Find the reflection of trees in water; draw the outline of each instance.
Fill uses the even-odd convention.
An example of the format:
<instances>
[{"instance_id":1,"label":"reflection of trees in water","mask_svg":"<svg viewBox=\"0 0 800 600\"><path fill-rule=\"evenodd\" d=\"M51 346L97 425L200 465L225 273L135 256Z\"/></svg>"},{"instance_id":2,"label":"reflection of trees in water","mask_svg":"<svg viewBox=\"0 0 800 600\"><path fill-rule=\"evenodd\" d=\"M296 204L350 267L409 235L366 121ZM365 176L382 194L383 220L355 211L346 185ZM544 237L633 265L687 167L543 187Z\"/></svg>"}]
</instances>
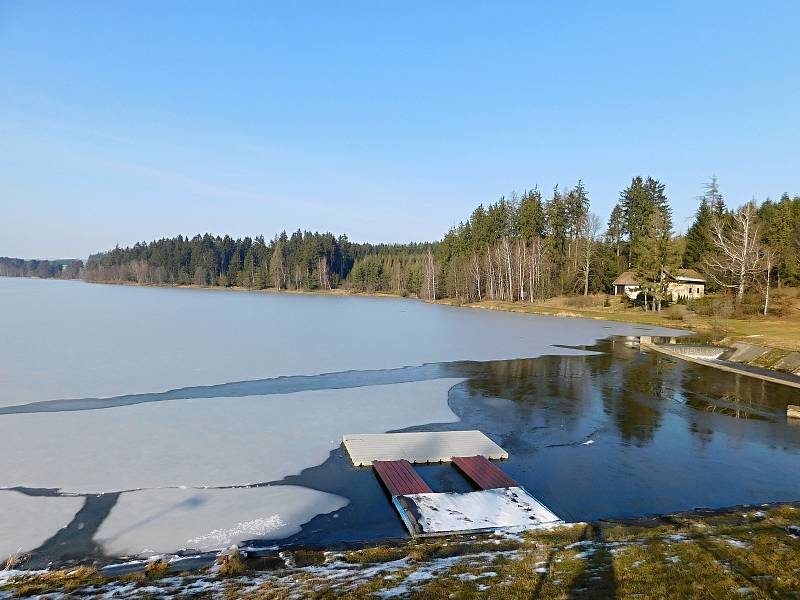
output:
<instances>
[{"instance_id":1,"label":"reflection of trees in water","mask_svg":"<svg viewBox=\"0 0 800 600\"><path fill-rule=\"evenodd\" d=\"M483 365L483 369L467 382L471 393L489 397L504 398L517 404L520 410L528 411L547 406L553 409L553 403L547 399L561 400L557 408L559 412L568 415L580 414L582 402L586 396L584 388L587 384L587 367L584 357L566 357L562 356L532 359L490 362Z\"/></svg>"},{"instance_id":2,"label":"reflection of trees in water","mask_svg":"<svg viewBox=\"0 0 800 600\"><path fill-rule=\"evenodd\" d=\"M651 353L643 353L619 337L588 348L603 353L590 356L547 356L539 358L470 364L461 375L469 378L462 389L478 403L470 403L473 409L485 411L480 418L496 421L506 434L525 435L539 427L575 430L601 407L610 422L614 424L622 440L640 446L648 445L661 427L665 409L680 412L693 436L704 444L710 442L721 425L717 415L728 418L777 421L778 428L771 427L767 433L744 430L729 434L742 436L765 435L777 441L786 439L782 417L790 397L789 388L752 378L728 373ZM493 405L486 400L500 397L512 402L510 406Z\"/></svg>"},{"instance_id":3,"label":"reflection of trees in water","mask_svg":"<svg viewBox=\"0 0 800 600\"><path fill-rule=\"evenodd\" d=\"M626 441L641 447L651 442L661 425L663 409L660 405L666 390L664 383L665 375L671 371L664 361L657 360L651 355L637 353L628 360L618 360L614 373L609 375L603 385L603 403L605 411L614 422L622 438Z\"/></svg>"},{"instance_id":4,"label":"reflection of trees in water","mask_svg":"<svg viewBox=\"0 0 800 600\"><path fill-rule=\"evenodd\" d=\"M617 339L600 343L592 349L603 353L590 356L551 356L535 359L488 362L465 383L469 392L473 397L504 398L514 403L513 416L519 422L508 425L513 429L530 428L535 420L537 425L559 427L572 431L581 419L591 412L592 404L601 399L604 412L616 426L624 440L641 445L648 444L661 424L662 410L659 404L665 393L664 376L672 372L672 365L641 353L625 344L624 340Z\"/></svg>"}]
</instances>

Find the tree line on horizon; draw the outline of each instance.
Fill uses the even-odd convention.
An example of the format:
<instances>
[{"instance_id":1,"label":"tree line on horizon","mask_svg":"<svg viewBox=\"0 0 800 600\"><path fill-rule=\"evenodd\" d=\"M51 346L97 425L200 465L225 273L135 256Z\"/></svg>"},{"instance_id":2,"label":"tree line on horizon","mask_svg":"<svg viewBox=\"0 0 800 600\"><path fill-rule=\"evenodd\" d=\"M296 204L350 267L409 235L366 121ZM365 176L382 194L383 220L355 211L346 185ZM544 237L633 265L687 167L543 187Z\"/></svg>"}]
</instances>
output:
<instances>
[{"instance_id":1,"label":"tree line on horizon","mask_svg":"<svg viewBox=\"0 0 800 600\"><path fill-rule=\"evenodd\" d=\"M72 279L79 277L83 268L83 261L75 259L51 260L43 260L0 257L0 276L5 277L61 278Z\"/></svg>"},{"instance_id":2,"label":"tree line on horizon","mask_svg":"<svg viewBox=\"0 0 800 600\"><path fill-rule=\"evenodd\" d=\"M561 295L608 293L612 282L622 271L633 271L641 288L639 304L646 310L660 311L668 301L669 274L680 268L694 269L706 276L710 289L729 289L738 304L750 293L762 293L767 311L770 287L800 286L800 196L783 195L778 201L748 202L733 210L727 207L715 176L706 184L692 224L685 235L675 235L665 184L654 178L637 176L621 193L605 225L591 210L588 192L581 181L569 188L556 187L546 198L537 188L504 196L492 204L478 206L467 219L446 233L441 241L428 243L388 244L353 243L345 236L305 231L283 232L267 241L263 235L239 239L208 234L144 242L91 256L79 275L91 282L133 282L138 284L215 286L259 289L329 290L334 288L417 296L429 300L447 298L462 302L489 300L533 302ZM6 269L5 274L53 271L51 276L78 275L73 269L59 273L53 268L32 264L26 268Z\"/></svg>"},{"instance_id":3,"label":"tree line on horizon","mask_svg":"<svg viewBox=\"0 0 800 600\"><path fill-rule=\"evenodd\" d=\"M83 279L94 282L133 282L141 284L240 287L257 290L270 288L286 290L328 290L348 285L363 291L387 291L417 293L420 269L419 258L436 244L419 243L399 244L370 244L349 242L347 236L298 230L290 235L284 231L267 242L263 235L236 239L227 236L197 235L191 238L181 235L113 250L90 257L82 274Z\"/></svg>"}]
</instances>

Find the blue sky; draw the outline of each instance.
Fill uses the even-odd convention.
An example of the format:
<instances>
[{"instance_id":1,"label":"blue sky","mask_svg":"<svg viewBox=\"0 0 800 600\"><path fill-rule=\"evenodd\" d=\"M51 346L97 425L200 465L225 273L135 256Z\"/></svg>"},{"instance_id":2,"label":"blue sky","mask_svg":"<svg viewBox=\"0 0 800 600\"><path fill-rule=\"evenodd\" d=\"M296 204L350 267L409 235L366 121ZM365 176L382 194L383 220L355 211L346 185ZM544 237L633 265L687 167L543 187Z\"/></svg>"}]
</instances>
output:
<instances>
[{"instance_id":1,"label":"blue sky","mask_svg":"<svg viewBox=\"0 0 800 600\"><path fill-rule=\"evenodd\" d=\"M91 252L164 236L205 232L250 235L302 228L346 233L356 241L402 241L436 239L478 205L535 185L546 191L584 180L595 211L605 220L619 193L635 174L651 175L665 181L679 231L686 228L707 177L716 173L729 204L800 191L800 36L800 3L744 2L487 3L449 2L19 2L4 0L0 12L0 255L35 257L84 257Z\"/></svg>"}]
</instances>

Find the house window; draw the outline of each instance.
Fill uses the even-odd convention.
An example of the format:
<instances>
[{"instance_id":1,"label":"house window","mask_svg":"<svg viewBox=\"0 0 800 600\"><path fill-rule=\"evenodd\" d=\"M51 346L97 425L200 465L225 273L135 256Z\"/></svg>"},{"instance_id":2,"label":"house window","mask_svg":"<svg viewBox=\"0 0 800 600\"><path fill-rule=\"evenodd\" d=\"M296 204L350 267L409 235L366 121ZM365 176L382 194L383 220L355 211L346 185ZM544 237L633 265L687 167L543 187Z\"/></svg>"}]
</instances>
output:
<instances>
[{"instance_id":1,"label":"house window","mask_svg":"<svg viewBox=\"0 0 800 600\"><path fill-rule=\"evenodd\" d=\"M693 288L691 287L689 287L689 294L691 295L693 292Z\"/></svg>"}]
</instances>

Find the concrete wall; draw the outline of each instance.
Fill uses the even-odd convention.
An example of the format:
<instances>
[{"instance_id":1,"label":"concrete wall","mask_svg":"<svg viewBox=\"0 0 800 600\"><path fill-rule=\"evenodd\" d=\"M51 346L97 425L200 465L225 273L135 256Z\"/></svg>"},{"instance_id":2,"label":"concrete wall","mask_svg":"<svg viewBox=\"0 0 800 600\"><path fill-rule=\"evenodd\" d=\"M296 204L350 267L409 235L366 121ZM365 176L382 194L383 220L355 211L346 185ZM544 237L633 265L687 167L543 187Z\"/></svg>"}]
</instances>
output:
<instances>
[{"instance_id":1,"label":"concrete wall","mask_svg":"<svg viewBox=\"0 0 800 600\"><path fill-rule=\"evenodd\" d=\"M704 284L676 282L670 282L668 285L668 293L672 301L676 301L680 298L699 298L704 296ZM634 301L640 292L640 287L636 285L626 285L624 288L624 294ZM621 295L621 290L624 286L615 286L614 291L614 295Z\"/></svg>"},{"instance_id":2,"label":"concrete wall","mask_svg":"<svg viewBox=\"0 0 800 600\"><path fill-rule=\"evenodd\" d=\"M703 297L704 293L704 284L679 282L671 282L668 287L668 291L673 301L677 301L681 297L690 299Z\"/></svg>"}]
</instances>

